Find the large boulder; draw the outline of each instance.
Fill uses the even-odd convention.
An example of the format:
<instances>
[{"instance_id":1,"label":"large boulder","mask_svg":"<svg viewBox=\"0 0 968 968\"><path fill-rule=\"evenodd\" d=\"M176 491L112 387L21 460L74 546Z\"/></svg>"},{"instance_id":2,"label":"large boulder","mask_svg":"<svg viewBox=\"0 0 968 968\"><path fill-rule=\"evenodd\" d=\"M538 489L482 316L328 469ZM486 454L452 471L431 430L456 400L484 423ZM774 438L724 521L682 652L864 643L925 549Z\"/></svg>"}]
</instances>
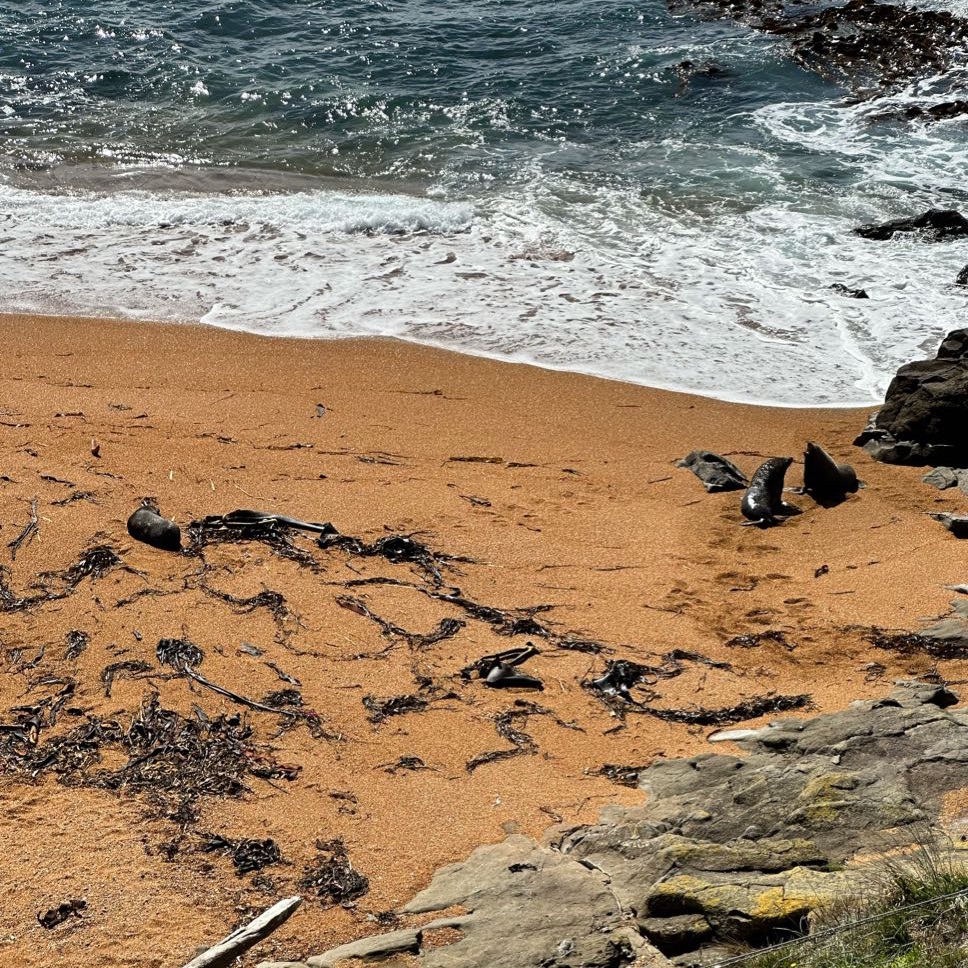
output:
<instances>
[{"instance_id":1,"label":"large boulder","mask_svg":"<svg viewBox=\"0 0 968 968\"><path fill-rule=\"evenodd\" d=\"M960 468L968 466L968 328L951 332L942 342L935 359L912 362L899 368L887 391L884 405L856 441L876 459L887 463L921 465L944 465Z\"/></svg>"}]
</instances>

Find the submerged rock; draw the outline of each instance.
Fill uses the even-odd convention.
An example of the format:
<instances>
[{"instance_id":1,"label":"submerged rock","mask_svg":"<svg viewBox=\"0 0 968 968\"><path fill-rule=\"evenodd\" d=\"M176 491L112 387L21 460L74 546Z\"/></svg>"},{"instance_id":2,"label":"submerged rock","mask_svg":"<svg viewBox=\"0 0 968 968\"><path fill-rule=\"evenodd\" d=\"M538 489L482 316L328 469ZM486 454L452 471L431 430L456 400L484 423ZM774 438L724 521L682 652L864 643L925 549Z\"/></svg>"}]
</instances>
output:
<instances>
[{"instance_id":1,"label":"submerged rock","mask_svg":"<svg viewBox=\"0 0 968 968\"><path fill-rule=\"evenodd\" d=\"M881 241L888 240L899 234L908 234L922 241L941 241L951 238L968 236L968 219L956 210L929 210L916 217L892 220L881 224L869 224L853 229L853 233L864 238Z\"/></svg>"}]
</instances>

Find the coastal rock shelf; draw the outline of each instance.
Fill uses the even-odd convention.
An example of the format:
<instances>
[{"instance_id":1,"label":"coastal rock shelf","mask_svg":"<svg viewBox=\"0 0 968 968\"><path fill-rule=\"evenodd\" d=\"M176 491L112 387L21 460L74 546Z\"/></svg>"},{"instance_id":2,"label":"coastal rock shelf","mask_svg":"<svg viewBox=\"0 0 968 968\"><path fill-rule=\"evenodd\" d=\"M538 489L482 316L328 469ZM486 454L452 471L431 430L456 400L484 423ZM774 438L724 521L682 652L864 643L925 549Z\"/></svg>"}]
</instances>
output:
<instances>
[{"instance_id":1,"label":"coastal rock shelf","mask_svg":"<svg viewBox=\"0 0 968 968\"><path fill-rule=\"evenodd\" d=\"M930 682L902 682L884 699L854 703L844 711L805 720L785 719L761 728L720 733L711 739L735 743L743 755L709 753L686 759L660 761L640 772L638 787L649 795L643 806L607 808L598 824L551 829L541 843L519 836L475 851L468 860L439 870L429 887L401 909L403 915L422 915L459 907L466 913L410 931L368 938L302 962L264 962L259 968L326 968L352 956L374 961L406 949L426 968L537 968L552 964L566 968L616 968L620 966L705 965L737 953L737 940L755 947L806 928L812 910L869 890L872 858L905 848L930 849L965 864L963 821L947 832L940 822L947 796L963 789L968 781L968 711L947 708L958 700L946 689ZM441 947L421 947L423 936L443 927L460 929L461 939Z\"/></svg>"}]
</instances>

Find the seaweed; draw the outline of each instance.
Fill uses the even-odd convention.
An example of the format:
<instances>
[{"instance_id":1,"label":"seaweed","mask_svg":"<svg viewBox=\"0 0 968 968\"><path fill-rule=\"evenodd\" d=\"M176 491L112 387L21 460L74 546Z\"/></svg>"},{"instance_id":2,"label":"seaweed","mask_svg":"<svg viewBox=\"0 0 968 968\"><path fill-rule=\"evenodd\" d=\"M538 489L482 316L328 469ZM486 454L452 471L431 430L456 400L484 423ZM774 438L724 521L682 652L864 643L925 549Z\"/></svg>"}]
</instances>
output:
<instances>
[{"instance_id":1,"label":"seaweed","mask_svg":"<svg viewBox=\"0 0 968 968\"><path fill-rule=\"evenodd\" d=\"M12 541L8 542L8 546L11 550L11 558L15 561L17 553L24 544L32 541L35 536L39 533L39 518L37 512L37 498L32 498L31 503L30 518L28 522L17 536Z\"/></svg>"},{"instance_id":2,"label":"seaweed","mask_svg":"<svg viewBox=\"0 0 968 968\"><path fill-rule=\"evenodd\" d=\"M187 529L189 542L187 552L191 555L201 555L207 546L217 544L258 542L266 545L278 557L295 562L301 566L316 570L317 562L313 555L293 543L290 527L270 517L258 522L234 522L221 515L212 515L190 523Z\"/></svg>"},{"instance_id":3,"label":"seaweed","mask_svg":"<svg viewBox=\"0 0 968 968\"><path fill-rule=\"evenodd\" d=\"M426 648L440 641L453 637L465 626L464 622L451 618L442 619L432 631L425 634L410 632L373 612L363 600L352 596L342 595L336 597L336 603L342 607L372 621L380 627L382 634L386 637L398 637L404 639L412 649Z\"/></svg>"},{"instance_id":4,"label":"seaweed","mask_svg":"<svg viewBox=\"0 0 968 968\"><path fill-rule=\"evenodd\" d=\"M289 688L273 691L269 693L261 700L261 704L275 709L282 709L286 707L299 707L303 705L302 695L298 690Z\"/></svg>"},{"instance_id":5,"label":"seaweed","mask_svg":"<svg viewBox=\"0 0 968 968\"><path fill-rule=\"evenodd\" d=\"M187 639L162 638L155 649L158 661L179 671L195 667L201 664L204 658L204 653L199 647Z\"/></svg>"},{"instance_id":6,"label":"seaweed","mask_svg":"<svg viewBox=\"0 0 968 968\"><path fill-rule=\"evenodd\" d=\"M757 718L765 714L803 708L811 704L811 696L807 694L755 697L732 706L716 709L707 709L699 708L695 710L673 709L659 709L641 705L642 712L664 721L699 726L722 726Z\"/></svg>"},{"instance_id":7,"label":"seaweed","mask_svg":"<svg viewBox=\"0 0 968 968\"><path fill-rule=\"evenodd\" d=\"M914 633L889 631L879 628L872 628L866 632L864 638L876 648L907 656L924 654L936 659L944 660L968 658L968 646L960 644L959 640L948 641Z\"/></svg>"},{"instance_id":8,"label":"seaweed","mask_svg":"<svg viewBox=\"0 0 968 968\"><path fill-rule=\"evenodd\" d=\"M368 719L372 723L380 723L389 717L412 712L424 711L428 706L427 700L414 695L404 695L382 698L369 695L363 697L362 703L369 713Z\"/></svg>"},{"instance_id":9,"label":"seaweed","mask_svg":"<svg viewBox=\"0 0 968 968\"><path fill-rule=\"evenodd\" d=\"M253 596L245 598L237 597L202 583L199 587L205 593L226 602L234 607L242 614L247 614L258 608L266 608L278 624L283 623L293 615L282 593L266 589Z\"/></svg>"},{"instance_id":10,"label":"seaweed","mask_svg":"<svg viewBox=\"0 0 968 968\"><path fill-rule=\"evenodd\" d=\"M72 661L87 649L90 643L90 635L86 632L79 630L70 630L66 636L66 646L64 656L65 660Z\"/></svg>"},{"instance_id":11,"label":"seaweed","mask_svg":"<svg viewBox=\"0 0 968 968\"><path fill-rule=\"evenodd\" d=\"M474 757L465 764L465 769L469 773L486 764L515 757L521 755L535 755L538 751L538 746L529 734L515 727L514 722L521 720L525 726L529 717L533 715L547 715L552 717L555 722L564 727L581 731L576 724L564 722L549 709L524 700L516 700L513 707L494 717L495 728L499 735L513 745L511 749L484 752Z\"/></svg>"},{"instance_id":12,"label":"seaweed","mask_svg":"<svg viewBox=\"0 0 968 968\"><path fill-rule=\"evenodd\" d=\"M399 771L418 771L430 769L420 757L414 756L402 756L392 763L381 764L378 768L382 769L389 774L394 775Z\"/></svg>"},{"instance_id":13,"label":"seaweed","mask_svg":"<svg viewBox=\"0 0 968 968\"><path fill-rule=\"evenodd\" d=\"M784 633L779 630L769 630L764 632L739 635L728 640L724 645L728 648L737 648L750 649L755 648L764 642L771 642L779 645L788 651L793 651L794 647L787 639Z\"/></svg>"},{"instance_id":14,"label":"seaweed","mask_svg":"<svg viewBox=\"0 0 968 968\"><path fill-rule=\"evenodd\" d=\"M247 839L235 840L211 833L200 833L199 835L203 842L200 849L207 853L216 853L232 860L237 876L259 871L267 866L284 862L278 845L270 838L262 840L256 839Z\"/></svg>"},{"instance_id":15,"label":"seaweed","mask_svg":"<svg viewBox=\"0 0 968 968\"><path fill-rule=\"evenodd\" d=\"M593 775L602 776L619 785L634 788L638 786L640 772L647 766L633 766L613 764L603 764L599 769L592 771Z\"/></svg>"},{"instance_id":16,"label":"seaweed","mask_svg":"<svg viewBox=\"0 0 968 968\"><path fill-rule=\"evenodd\" d=\"M305 871L299 883L304 890L311 891L323 904L349 906L354 901L369 892L369 880L352 866L349 860L347 848L341 838L328 841L317 841L316 848L320 852L314 861Z\"/></svg>"},{"instance_id":17,"label":"seaweed","mask_svg":"<svg viewBox=\"0 0 968 968\"><path fill-rule=\"evenodd\" d=\"M105 691L105 697L110 697L114 681L119 678L134 679L145 678L153 674L152 665L142 660L123 660L111 664L104 668L101 675L101 681Z\"/></svg>"},{"instance_id":18,"label":"seaweed","mask_svg":"<svg viewBox=\"0 0 968 968\"><path fill-rule=\"evenodd\" d=\"M81 917L81 912L86 909L87 903L85 899L71 899L53 908L49 909L46 913L37 915L37 921L44 929L51 930L72 917Z\"/></svg>"}]
</instances>

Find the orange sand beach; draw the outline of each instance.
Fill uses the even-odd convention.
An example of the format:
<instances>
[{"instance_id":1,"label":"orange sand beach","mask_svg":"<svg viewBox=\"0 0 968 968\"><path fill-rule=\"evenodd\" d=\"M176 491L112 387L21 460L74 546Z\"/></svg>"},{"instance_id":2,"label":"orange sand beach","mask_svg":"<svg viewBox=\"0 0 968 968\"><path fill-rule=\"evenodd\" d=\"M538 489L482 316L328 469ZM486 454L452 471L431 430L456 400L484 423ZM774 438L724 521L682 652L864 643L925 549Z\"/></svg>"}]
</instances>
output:
<instances>
[{"instance_id":1,"label":"orange sand beach","mask_svg":"<svg viewBox=\"0 0 968 968\"><path fill-rule=\"evenodd\" d=\"M639 802L644 794L609 780L603 765L635 766L706 750L713 729L638 711L621 717L583 684L619 658L658 670L637 693L652 711L725 709L747 700L806 695L817 712L887 693L893 679L932 671L927 660L878 651L865 636L872 627L911 630L949 608L949 585L968 578L968 549L922 512L963 508L965 497L921 484L919 469L878 465L851 444L867 412L750 407L378 340L319 342L259 338L199 327L7 316L2 319L0 422L0 724L37 723L27 740L0 731L0 966L178 966L281 897L302 892L304 907L245 962L306 957L394 922L390 912L427 884L434 870L514 831L536 836L552 824L591 821L607 804ZM867 486L834 509L792 496L804 513L771 530L742 527L737 493L711 494L674 462L696 447L718 451L750 474L767 455L800 456L808 439L854 465ZM324 522L369 544L391 534L411 535L434 553L435 568L316 545L311 534L295 533L289 555L258 541L213 543L189 555L155 550L128 537L125 520L146 496L179 524L245 507ZM243 744L242 786L221 785L216 762L209 790L178 790L161 766L188 755L170 747L137 764L123 746L146 709ZM161 639L190 640L205 656L196 669L211 683L258 703L283 689L298 690L299 716L243 706L158 659ZM520 668L544 682L543 692L492 689L460 672L479 658L530 642L540 651ZM306 874L337 839L370 889L344 906L313 896ZM207 836L274 841L280 862L240 875ZM98 738L72 746L74 759L41 755L48 742L93 724ZM48 930L37 916L73 898L87 902L81 913ZM421 708L375 720L374 701L415 696ZM936 671L951 682L968 681L968 663L940 662ZM78 567L92 548L112 549L102 570ZM474 758L497 750L516 754L474 765ZM517 746L500 724L527 736Z\"/></svg>"}]
</instances>

